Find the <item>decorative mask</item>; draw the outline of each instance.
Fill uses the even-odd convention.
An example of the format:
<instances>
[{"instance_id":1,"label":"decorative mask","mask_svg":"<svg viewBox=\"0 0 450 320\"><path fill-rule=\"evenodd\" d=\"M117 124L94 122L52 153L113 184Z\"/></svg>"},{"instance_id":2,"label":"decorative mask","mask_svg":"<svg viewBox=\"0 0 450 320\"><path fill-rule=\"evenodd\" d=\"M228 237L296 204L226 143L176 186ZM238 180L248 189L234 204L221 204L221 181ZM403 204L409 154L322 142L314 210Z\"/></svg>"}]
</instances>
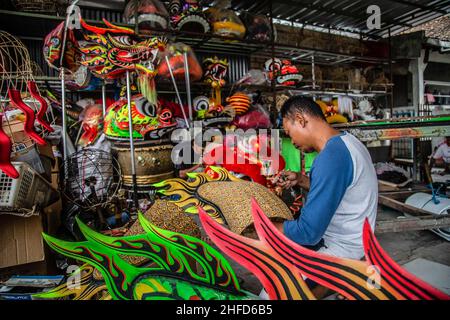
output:
<instances>
[{"instance_id":1,"label":"decorative mask","mask_svg":"<svg viewBox=\"0 0 450 320\"><path fill-rule=\"evenodd\" d=\"M211 125L218 126L222 124L229 124L233 119L233 114L229 109L225 109L222 105L218 105L214 103L211 98L204 96L199 96L193 99L193 103L194 115L196 120L202 120L202 125L206 127Z\"/></svg>"},{"instance_id":2,"label":"decorative mask","mask_svg":"<svg viewBox=\"0 0 450 320\"><path fill-rule=\"evenodd\" d=\"M246 30L244 25L240 19L234 11L226 9L210 7L206 12L213 28L213 33L222 36L243 39L245 35Z\"/></svg>"},{"instance_id":3,"label":"decorative mask","mask_svg":"<svg viewBox=\"0 0 450 320\"><path fill-rule=\"evenodd\" d=\"M127 5L124 12L124 17L126 22L130 24L136 24L135 15L137 15L137 21L138 27L140 32L145 33L151 32L151 31L156 29L163 30L167 30L168 28L169 13L167 11L163 3L158 0L131 0Z\"/></svg>"},{"instance_id":4,"label":"decorative mask","mask_svg":"<svg viewBox=\"0 0 450 320\"><path fill-rule=\"evenodd\" d=\"M95 232L77 218L77 224L87 240L82 242L66 242L43 234L44 239L53 250L68 257L85 262L96 268L102 275L111 298L115 300L231 300L257 299L259 298L241 289L237 278L232 268L226 259L216 250L204 242L194 237L158 228L139 214L139 221L146 233L132 236L120 237L111 237ZM126 260L124 256L134 256L143 257L150 260L154 264L141 267L135 266ZM197 262L200 266L199 271L190 264L192 260Z\"/></svg>"},{"instance_id":5,"label":"decorative mask","mask_svg":"<svg viewBox=\"0 0 450 320\"><path fill-rule=\"evenodd\" d=\"M83 132L79 140L79 146L85 147L95 142L99 136L103 129L103 113L101 105L90 105L85 107L83 114L82 126Z\"/></svg>"},{"instance_id":6,"label":"decorative mask","mask_svg":"<svg viewBox=\"0 0 450 320\"><path fill-rule=\"evenodd\" d=\"M45 37L44 41L43 52L44 58L48 64L50 66L56 69L63 67L70 71L75 72L79 67L82 54L78 49L79 45L72 29L67 29L67 33L66 46L64 50L64 56L61 60L63 38L64 36L65 22L63 21Z\"/></svg>"},{"instance_id":7,"label":"decorative mask","mask_svg":"<svg viewBox=\"0 0 450 320\"><path fill-rule=\"evenodd\" d=\"M222 104L221 93L221 89L226 83L225 79L227 75L229 65L227 59L219 59L217 56L204 59L203 65L205 72L204 71L203 81L211 86L213 90L212 101L216 107Z\"/></svg>"},{"instance_id":8,"label":"decorative mask","mask_svg":"<svg viewBox=\"0 0 450 320\"><path fill-rule=\"evenodd\" d=\"M170 79L170 71L165 57L167 57L169 61L172 72L176 80L185 80L185 53L187 53L187 57L190 80L194 82L194 81L198 81L202 78L203 72L201 67L191 47L185 44L181 43L174 43L169 45L166 49L161 55L163 57L157 69L158 75L163 78Z\"/></svg>"},{"instance_id":9,"label":"decorative mask","mask_svg":"<svg viewBox=\"0 0 450 320\"><path fill-rule=\"evenodd\" d=\"M108 28L102 28L91 26L81 19L81 24L83 28L83 35L87 43L83 45L80 49L84 54L82 64L88 66L90 70L95 76L105 79L113 79L122 76L126 70L135 71L138 73L138 82L141 93L147 98L149 102L156 105L157 101L154 77L156 75L155 64L158 52L164 49L167 41L165 38L155 37L146 39L142 39L136 36L133 30L128 28L116 26L103 19Z\"/></svg>"},{"instance_id":10,"label":"decorative mask","mask_svg":"<svg viewBox=\"0 0 450 320\"><path fill-rule=\"evenodd\" d=\"M239 17L245 25L247 31L246 35L246 39L258 41L267 42L272 39L272 30L269 18L263 15L255 15L250 13L244 10Z\"/></svg>"},{"instance_id":11,"label":"decorative mask","mask_svg":"<svg viewBox=\"0 0 450 320\"><path fill-rule=\"evenodd\" d=\"M269 80L272 80L275 76L276 84L286 86L294 86L302 80L303 78L296 66L292 64L290 60L282 60L275 58L274 60L270 59L266 61L265 66L265 70L267 73Z\"/></svg>"},{"instance_id":12,"label":"decorative mask","mask_svg":"<svg viewBox=\"0 0 450 320\"><path fill-rule=\"evenodd\" d=\"M67 34L66 45L64 51L64 55L61 59L65 23L63 22L47 35L44 41L43 54L46 61L49 66L56 69L63 67L68 73L66 76L66 84L69 89L73 90L94 89L99 86L99 83L92 77L87 66L82 65L83 54L79 49L80 45L76 38L74 30L67 28Z\"/></svg>"},{"instance_id":13,"label":"decorative mask","mask_svg":"<svg viewBox=\"0 0 450 320\"><path fill-rule=\"evenodd\" d=\"M319 100L315 101L320 107L328 123L332 124L337 123L346 123L348 122L347 118L340 114L339 115L337 100L334 101L329 103Z\"/></svg>"},{"instance_id":14,"label":"decorative mask","mask_svg":"<svg viewBox=\"0 0 450 320\"><path fill-rule=\"evenodd\" d=\"M197 0L171 0L169 4L169 8L171 27L176 30L203 33L208 33L210 30L210 26L207 19L203 13L202 9Z\"/></svg>"},{"instance_id":15,"label":"decorative mask","mask_svg":"<svg viewBox=\"0 0 450 320\"><path fill-rule=\"evenodd\" d=\"M162 136L175 128L176 123L172 117L172 111L159 105L158 107L150 103L144 96L139 94L132 97L132 111L133 137L137 139L160 139ZM108 108L105 120L104 133L109 138L119 140L129 138L129 123L127 99L122 98Z\"/></svg>"}]
</instances>

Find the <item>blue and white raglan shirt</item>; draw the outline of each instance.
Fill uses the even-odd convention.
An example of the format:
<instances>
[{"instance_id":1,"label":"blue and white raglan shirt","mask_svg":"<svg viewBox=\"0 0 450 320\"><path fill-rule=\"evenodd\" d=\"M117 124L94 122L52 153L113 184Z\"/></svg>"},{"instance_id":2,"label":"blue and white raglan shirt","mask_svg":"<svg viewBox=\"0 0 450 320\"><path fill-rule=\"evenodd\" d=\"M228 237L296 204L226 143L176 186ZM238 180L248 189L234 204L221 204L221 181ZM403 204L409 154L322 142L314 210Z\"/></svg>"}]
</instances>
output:
<instances>
[{"instance_id":1,"label":"blue and white raglan shirt","mask_svg":"<svg viewBox=\"0 0 450 320\"><path fill-rule=\"evenodd\" d=\"M346 133L332 137L315 159L310 172L310 190L305 204L298 219L291 221L286 221L283 226L284 232L288 238L304 246L314 246L323 239L325 245L317 251L335 256L360 260L364 255L362 236L363 225L366 217L374 230L377 209L378 195L378 185L376 173L368 150L359 140L350 134Z\"/></svg>"}]
</instances>

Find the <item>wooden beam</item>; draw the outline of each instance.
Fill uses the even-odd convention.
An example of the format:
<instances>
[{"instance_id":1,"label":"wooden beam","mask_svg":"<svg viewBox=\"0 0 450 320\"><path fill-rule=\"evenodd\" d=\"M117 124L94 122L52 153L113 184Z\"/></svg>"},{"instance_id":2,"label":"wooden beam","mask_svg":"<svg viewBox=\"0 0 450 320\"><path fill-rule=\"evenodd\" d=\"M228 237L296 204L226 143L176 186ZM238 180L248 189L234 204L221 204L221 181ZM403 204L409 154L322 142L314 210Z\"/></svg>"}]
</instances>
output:
<instances>
[{"instance_id":1,"label":"wooden beam","mask_svg":"<svg viewBox=\"0 0 450 320\"><path fill-rule=\"evenodd\" d=\"M398 212L406 213L413 216L418 217L423 217L432 216L434 217L431 212L411 206L397 200L391 198L384 195L379 195L378 200L379 204L383 205L388 207L400 211Z\"/></svg>"},{"instance_id":2,"label":"wooden beam","mask_svg":"<svg viewBox=\"0 0 450 320\"><path fill-rule=\"evenodd\" d=\"M401 232L410 231L427 230L441 228L446 228L450 227L450 218L447 214L442 216L434 216L423 218L409 218L401 217L394 220L376 221L375 233L377 234L393 232Z\"/></svg>"},{"instance_id":3,"label":"wooden beam","mask_svg":"<svg viewBox=\"0 0 450 320\"><path fill-rule=\"evenodd\" d=\"M428 189L425 187L420 188L413 187L413 189L411 190L401 190L395 191L379 192L380 197L381 196L386 197L396 200L403 201L407 199L410 196L415 193L422 192L426 193L430 193L430 189Z\"/></svg>"}]
</instances>

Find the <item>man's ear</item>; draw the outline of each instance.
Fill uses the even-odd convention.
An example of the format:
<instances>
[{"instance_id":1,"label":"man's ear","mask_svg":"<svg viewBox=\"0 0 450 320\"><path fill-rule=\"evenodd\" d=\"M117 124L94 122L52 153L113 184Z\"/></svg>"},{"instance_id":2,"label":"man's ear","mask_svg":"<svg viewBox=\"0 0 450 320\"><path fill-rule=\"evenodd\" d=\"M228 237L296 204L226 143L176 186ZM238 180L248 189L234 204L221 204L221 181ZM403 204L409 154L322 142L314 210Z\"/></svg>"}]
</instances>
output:
<instances>
[{"instance_id":1,"label":"man's ear","mask_svg":"<svg viewBox=\"0 0 450 320\"><path fill-rule=\"evenodd\" d=\"M294 121L298 122L301 126L302 127L304 128L306 125L307 121L304 116L304 115L298 112L296 113L295 113L294 117Z\"/></svg>"}]
</instances>

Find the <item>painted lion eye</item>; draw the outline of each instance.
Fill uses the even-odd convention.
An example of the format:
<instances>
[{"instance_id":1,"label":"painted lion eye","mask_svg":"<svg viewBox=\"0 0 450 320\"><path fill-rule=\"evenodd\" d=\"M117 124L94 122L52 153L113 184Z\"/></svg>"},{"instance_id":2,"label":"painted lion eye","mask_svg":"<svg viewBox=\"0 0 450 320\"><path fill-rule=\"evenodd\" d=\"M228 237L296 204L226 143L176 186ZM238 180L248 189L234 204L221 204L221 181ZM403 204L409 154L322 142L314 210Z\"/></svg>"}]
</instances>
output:
<instances>
[{"instance_id":1,"label":"painted lion eye","mask_svg":"<svg viewBox=\"0 0 450 320\"><path fill-rule=\"evenodd\" d=\"M151 117L155 117L156 115L156 106L150 103L146 98L142 97L135 100L137 110L143 115Z\"/></svg>"},{"instance_id":2,"label":"painted lion eye","mask_svg":"<svg viewBox=\"0 0 450 320\"><path fill-rule=\"evenodd\" d=\"M208 98L204 96L199 96L201 97L196 97L193 102L195 111L197 111L208 110L209 108L209 98Z\"/></svg>"}]
</instances>

